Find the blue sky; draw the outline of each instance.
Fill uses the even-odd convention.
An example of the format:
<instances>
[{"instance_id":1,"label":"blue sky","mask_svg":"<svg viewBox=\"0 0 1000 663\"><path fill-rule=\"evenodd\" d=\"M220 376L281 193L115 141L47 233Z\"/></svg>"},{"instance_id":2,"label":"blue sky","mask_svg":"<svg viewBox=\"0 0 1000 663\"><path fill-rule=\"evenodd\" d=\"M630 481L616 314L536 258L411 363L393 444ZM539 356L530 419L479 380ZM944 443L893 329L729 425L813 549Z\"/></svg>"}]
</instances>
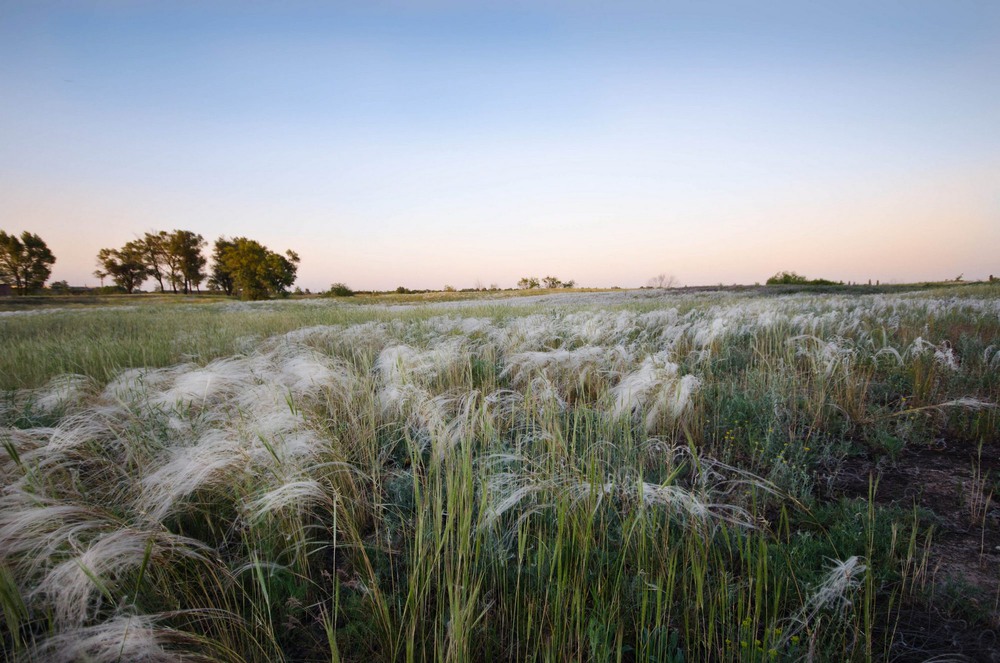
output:
<instances>
[{"instance_id":1,"label":"blue sky","mask_svg":"<svg viewBox=\"0 0 1000 663\"><path fill-rule=\"evenodd\" d=\"M513 285L519 276L552 274L593 286L636 286L663 271L686 283L754 283L784 268L834 279L896 281L987 276L1000 266L1000 4L994 2L676 3L517 2L320 3L110 2L0 2L0 228L39 232L58 256L53 278L89 284L98 248L120 245L147 230L185 228L212 238L242 234L301 254L300 285L319 290L338 280L359 288Z\"/></svg>"}]
</instances>

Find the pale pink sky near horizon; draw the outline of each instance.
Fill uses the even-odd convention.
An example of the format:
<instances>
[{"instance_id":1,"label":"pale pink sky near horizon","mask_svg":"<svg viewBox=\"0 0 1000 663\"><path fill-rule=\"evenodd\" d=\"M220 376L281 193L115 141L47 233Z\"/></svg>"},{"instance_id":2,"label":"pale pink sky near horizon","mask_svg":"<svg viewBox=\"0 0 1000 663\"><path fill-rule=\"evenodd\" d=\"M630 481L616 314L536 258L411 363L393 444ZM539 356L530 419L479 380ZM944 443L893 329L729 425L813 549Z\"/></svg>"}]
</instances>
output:
<instances>
[{"instance_id":1,"label":"pale pink sky near horizon","mask_svg":"<svg viewBox=\"0 0 1000 663\"><path fill-rule=\"evenodd\" d=\"M800 5L796 3L623 3L612 9L590 4L359 4L239 5L222 2L177 5L43 2L0 6L0 229L41 234L58 258L51 279L94 285L95 254L152 230L189 229L206 237L246 235L276 250L295 249L302 259L297 285L316 291L340 281L358 289L513 286L521 276L550 274L588 286L639 286L659 272L674 274L682 284L755 283L782 269L835 280L900 282L1000 275L1000 10L979 2L925 3L878 7L859 2Z\"/></svg>"}]
</instances>

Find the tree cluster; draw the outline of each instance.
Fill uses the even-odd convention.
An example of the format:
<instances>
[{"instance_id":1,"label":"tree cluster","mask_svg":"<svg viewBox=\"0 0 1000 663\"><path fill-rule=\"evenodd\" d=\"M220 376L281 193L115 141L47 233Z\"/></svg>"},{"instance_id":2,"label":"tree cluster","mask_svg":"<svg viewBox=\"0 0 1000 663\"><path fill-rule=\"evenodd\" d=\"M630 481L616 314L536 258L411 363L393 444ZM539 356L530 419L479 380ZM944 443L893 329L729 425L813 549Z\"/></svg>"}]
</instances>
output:
<instances>
[{"instance_id":1,"label":"tree cluster","mask_svg":"<svg viewBox=\"0 0 1000 663\"><path fill-rule=\"evenodd\" d=\"M213 253L213 266L209 282L210 288L249 300L256 300L286 294L295 280L300 259L294 251L289 250L283 255L272 251L258 242L244 237L238 237L230 240L220 237L215 243Z\"/></svg>"},{"instance_id":2,"label":"tree cluster","mask_svg":"<svg viewBox=\"0 0 1000 663\"><path fill-rule=\"evenodd\" d=\"M166 292L168 286L173 293L200 291L200 285L206 278L205 269L207 262L201 251L207 244L201 235L188 230L175 230L171 232L162 231L145 233L143 237L132 240L119 249L102 248L97 255L98 269L93 273L100 279L111 277L114 282L128 293L135 292L149 277L156 280L160 291Z\"/></svg>"},{"instance_id":3,"label":"tree cluster","mask_svg":"<svg viewBox=\"0 0 1000 663\"><path fill-rule=\"evenodd\" d=\"M809 279L805 276L789 271L782 271L767 279L766 285L821 285L825 286L834 285L842 285L843 282L836 282L825 279Z\"/></svg>"},{"instance_id":4,"label":"tree cluster","mask_svg":"<svg viewBox=\"0 0 1000 663\"><path fill-rule=\"evenodd\" d=\"M258 242L244 237L229 239L221 237L214 243L211 273L206 272L208 261L202 252L208 245L201 235L185 230L149 232L117 249L102 248L97 255L98 269L93 273L102 280L109 276L116 285L128 293L136 292L149 277L157 281L158 290L188 293L201 291L201 284L207 280L210 289L245 299L260 299L285 294L295 280L299 258L292 250L279 255Z\"/></svg>"},{"instance_id":5,"label":"tree cluster","mask_svg":"<svg viewBox=\"0 0 1000 663\"><path fill-rule=\"evenodd\" d=\"M0 283L9 283L22 295L43 288L51 273L51 266L55 263L56 259L44 241L36 234L25 231L19 236L0 230Z\"/></svg>"},{"instance_id":6,"label":"tree cluster","mask_svg":"<svg viewBox=\"0 0 1000 663\"><path fill-rule=\"evenodd\" d=\"M565 288L573 288L577 284L573 279L565 282L553 276L547 276L540 280L535 276L521 278L516 285L520 289L536 289L543 285L546 289Z\"/></svg>"}]
</instances>

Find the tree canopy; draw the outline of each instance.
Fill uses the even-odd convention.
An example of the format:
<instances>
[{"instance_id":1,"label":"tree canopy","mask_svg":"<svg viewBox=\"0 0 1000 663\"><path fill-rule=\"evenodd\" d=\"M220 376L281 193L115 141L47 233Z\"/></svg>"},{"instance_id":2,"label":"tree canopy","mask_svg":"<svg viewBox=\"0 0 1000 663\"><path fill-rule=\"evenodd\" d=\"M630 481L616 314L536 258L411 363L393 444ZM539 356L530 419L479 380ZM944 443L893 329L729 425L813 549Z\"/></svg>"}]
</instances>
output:
<instances>
[{"instance_id":1,"label":"tree canopy","mask_svg":"<svg viewBox=\"0 0 1000 663\"><path fill-rule=\"evenodd\" d=\"M150 273L146 256L146 247L141 239L126 243L121 249L101 249L97 255L98 269L93 273L100 279L110 276L115 283L127 293L132 294L146 279Z\"/></svg>"},{"instance_id":2,"label":"tree canopy","mask_svg":"<svg viewBox=\"0 0 1000 663\"><path fill-rule=\"evenodd\" d=\"M36 234L25 231L18 237L0 230L0 281L5 281L11 284L22 294L41 289L51 274L51 266L55 263L56 259L44 241Z\"/></svg>"},{"instance_id":3,"label":"tree canopy","mask_svg":"<svg viewBox=\"0 0 1000 663\"><path fill-rule=\"evenodd\" d=\"M206 278L205 268L208 262L201 251L207 244L200 234L185 230L175 230L169 233L165 231L147 232L141 237L127 243L120 249L101 249L97 258L99 269L93 273L101 279L110 276L119 287L130 293L138 289L147 278L151 277L156 280L160 291L166 292L168 286L175 293L181 291L185 293L200 289L200 285Z\"/></svg>"},{"instance_id":4,"label":"tree canopy","mask_svg":"<svg viewBox=\"0 0 1000 663\"><path fill-rule=\"evenodd\" d=\"M246 300L254 300L287 294L288 288L294 284L300 259L294 251L289 250L283 255L272 251L257 241L242 237L229 240L221 236L215 243L213 254L213 269L209 282L210 286Z\"/></svg>"},{"instance_id":5,"label":"tree canopy","mask_svg":"<svg viewBox=\"0 0 1000 663\"><path fill-rule=\"evenodd\" d=\"M836 282L825 279L809 279L805 276L789 271L782 271L767 279L766 285L835 285L842 284L842 282Z\"/></svg>"},{"instance_id":6,"label":"tree canopy","mask_svg":"<svg viewBox=\"0 0 1000 663\"><path fill-rule=\"evenodd\" d=\"M171 259L171 271L170 280L175 293L179 285L185 294L195 289L200 290L200 283L206 279L205 268L207 262L201 251L207 244L203 237L199 234L184 230L175 230L168 237L168 255Z\"/></svg>"}]
</instances>

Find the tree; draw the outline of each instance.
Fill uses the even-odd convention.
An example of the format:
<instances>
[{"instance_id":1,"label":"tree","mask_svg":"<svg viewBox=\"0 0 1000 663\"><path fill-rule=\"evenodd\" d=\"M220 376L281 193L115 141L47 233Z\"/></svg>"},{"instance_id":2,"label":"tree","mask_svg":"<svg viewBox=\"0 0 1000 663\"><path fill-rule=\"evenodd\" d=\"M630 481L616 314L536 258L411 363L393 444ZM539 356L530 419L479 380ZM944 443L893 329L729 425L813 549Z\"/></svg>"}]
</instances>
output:
<instances>
[{"instance_id":1,"label":"tree","mask_svg":"<svg viewBox=\"0 0 1000 663\"><path fill-rule=\"evenodd\" d=\"M141 239L137 240L137 245L141 247L148 274L157 280L160 291L165 291L163 278L168 269L168 236L165 230L153 233L147 232Z\"/></svg>"},{"instance_id":2,"label":"tree","mask_svg":"<svg viewBox=\"0 0 1000 663\"><path fill-rule=\"evenodd\" d=\"M136 240L128 243L120 249L101 249L97 255L98 269L94 274L102 279L109 275L116 284L130 294L134 292L146 279L150 275L146 257L145 247L142 240Z\"/></svg>"},{"instance_id":3,"label":"tree","mask_svg":"<svg viewBox=\"0 0 1000 663\"><path fill-rule=\"evenodd\" d=\"M283 255L271 251L257 241L241 237L230 240L220 239L215 243L213 274L210 282L220 289L244 299L254 300L286 294L288 289L295 281L299 256L293 251L289 250Z\"/></svg>"},{"instance_id":4,"label":"tree","mask_svg":"<svg viewBox=\"0 0 1000 663\"><path fill-rule=\"evenodd\" d=\"M343 283L338 282L331 285L329 292L330 295L338 297L347 297L354 296L354 291L350 287Z\"/></svg>"},{"instance_id":5,"label":"tree","mask_svg":"<svg viewBox=\"0 0 1000 663\"><path fill-rule=\"evenodd\" d=\"M539 281L537 277L524 277L519 280L517 284L519 289L535 289L539 287Z\"/></svg>"},{"instance_id":6,"label":"tree","mask_svg":"<svg viewBox=\"0 0 1000 663\"><path fill-rule=\"evenodd\" d=\"M176 285L180 284L185 294L189 293L194 288L200 290L200 284L207 277L204 271L207 261L202 254L202 250L206 245L204 238L199 234L184 230L175 230L168 236L167 251L171 268L171 281L176 293Z\"/></svg>"},{"instance_id":7,"label":"tree","mask_svg":"<svg viewBox=\"0 0 1000 663\"><path fill-rule=\"evenodd\" d=\"M545 276L542 280L546 289L553 289L558 288L562 286L561 280L556 277L552 276Z\"/></svg>"},{"instance_id":8,"label":"tree","mask_svg":"<svg viewBox=\"0 0 1000 663\"><path fill-rule=\"evenodd\" d=\"M766 281L766 285L800 285L823 286L842 285L844 282L835 282L831 280L819 278L820 279L809 279L805 276L792 272L784 271L775 274Z\"/></svg>"},{"instance_id":9,"label":"tree","mask_svg":"<svg viewBox=\"0 0 1000 663\"><path fill-rule=\"evenodd\" d=\"M766 280L766 285L802 285L810 283L807 277L800 275L794 272L786 271L781 271Z\"/></svg>"},{"instance_id":10,"label":"tree","mask_svg":"<svg viewBox=\"0 0 1000 663\"><path fill-rule=\"evenodd\" d=\"M23 296L30 291L41 289L51 274L51 267L56 260L44 241L36 234L25 231L18 237L0 230L0 282L6 281L13 285Z\"/></svg>"},{"instance_id":11,"label":"tree","mask_svg":"<svg viewBox=\"0 0 1000 663\"><path fill-rule=\"evenodd\" d=\"M677 280L675 276L671 274L661 273L648 280L647 286L653 288L671 288L675 286Z\"/></svg>"},{"instance_id":12,"label":"tree","mask_svg":"<svg viewBox=\"0 0 1000 663\"><path fill-rule=\"evenodd\" d=\"M234 294L234 285L232 276L225 262L225 253L234 246L233 242L221 236L214 244L212 256L213 267L208 281L209 289L221 291L230 296Z\"/></svg>"}]
</instances>

